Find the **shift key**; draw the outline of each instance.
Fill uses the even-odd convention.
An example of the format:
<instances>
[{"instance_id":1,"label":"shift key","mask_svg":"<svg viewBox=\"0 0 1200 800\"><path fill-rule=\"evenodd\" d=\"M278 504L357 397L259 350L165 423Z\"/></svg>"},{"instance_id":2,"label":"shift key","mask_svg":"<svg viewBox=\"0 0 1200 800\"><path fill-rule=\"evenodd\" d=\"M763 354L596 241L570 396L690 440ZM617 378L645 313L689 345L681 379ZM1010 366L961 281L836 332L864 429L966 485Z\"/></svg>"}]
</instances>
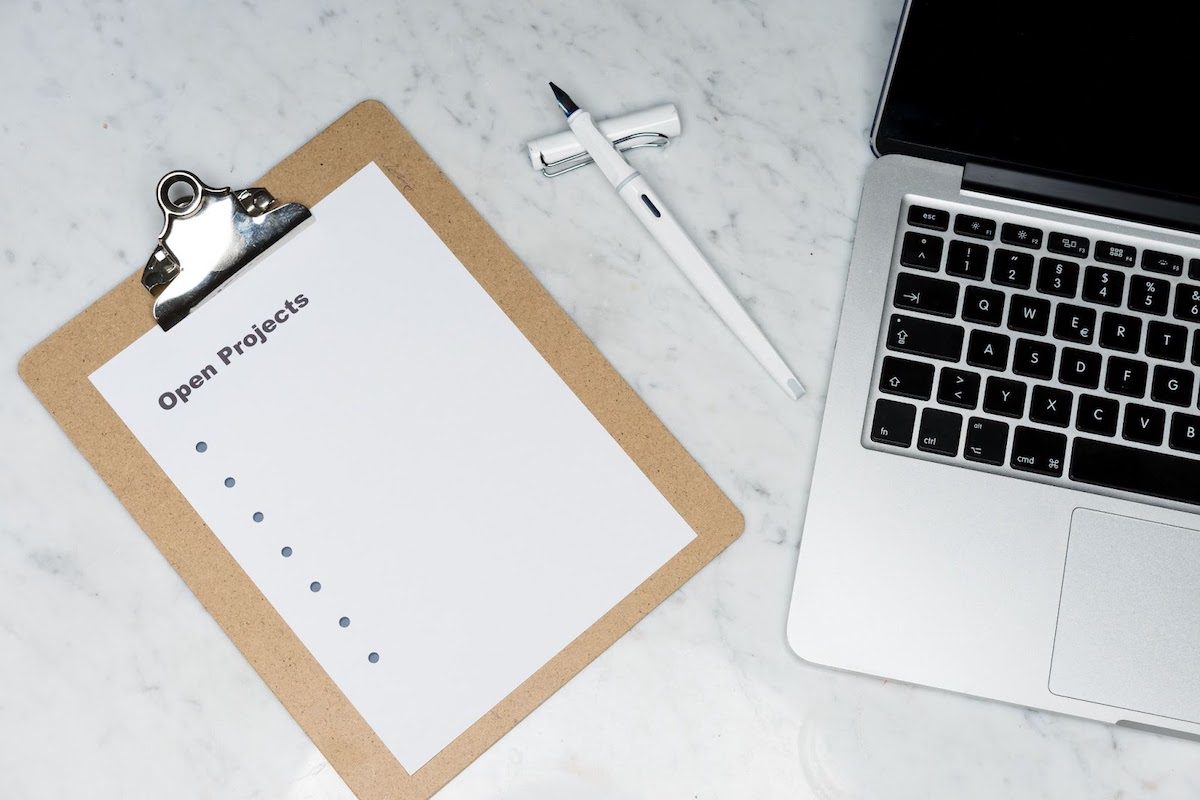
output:
<instances>
[{"instance_id":1,"label":"shift key","mask_svg":"<svg viewBox=\"0 0 1200 800\"><path fill-rule=\"evenodd\" d=\"M887 337L887 346L890 350L950 361L958 361L961 355L964 337L964 329L960 326L901 315L891 315Z\"/></svg>"}]
</instances>

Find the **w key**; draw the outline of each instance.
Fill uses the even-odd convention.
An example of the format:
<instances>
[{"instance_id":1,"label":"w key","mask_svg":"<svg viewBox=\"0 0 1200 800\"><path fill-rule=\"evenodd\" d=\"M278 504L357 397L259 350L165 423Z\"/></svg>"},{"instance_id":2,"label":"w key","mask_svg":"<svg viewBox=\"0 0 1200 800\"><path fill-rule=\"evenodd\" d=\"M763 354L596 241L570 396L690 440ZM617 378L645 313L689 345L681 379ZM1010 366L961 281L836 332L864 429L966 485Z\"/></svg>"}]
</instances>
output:
<instances>
[{"instance_id":1,"label":"w key","mask_svg":"<svg viewBox=\"0 0 1200 800\"><path fill-rule=\"evenodd\" d=\"M897 277L893 302L896 307L947 317L955 316L957 309L959 293L959 285L953 282L905 272L900 272Z\"/></svg>"}]
</instances>

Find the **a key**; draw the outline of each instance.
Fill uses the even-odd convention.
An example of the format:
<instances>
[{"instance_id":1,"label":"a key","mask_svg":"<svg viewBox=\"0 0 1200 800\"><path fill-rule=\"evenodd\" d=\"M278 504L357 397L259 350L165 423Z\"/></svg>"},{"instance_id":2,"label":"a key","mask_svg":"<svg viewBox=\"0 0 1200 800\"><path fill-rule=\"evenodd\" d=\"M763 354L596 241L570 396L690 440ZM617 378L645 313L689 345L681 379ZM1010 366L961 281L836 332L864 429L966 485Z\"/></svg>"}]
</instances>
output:
<instances>
[{"instance_id":1,"label":"a key","mask_svg":"<svg viewBox=\"0 0 1200 800\"><path fill-rule=\"evenodd\" d=\"M916 414L915 405L880 398L876 403L870 434L872 440L877 442L905 448L911 445Z\"/></svg>"},{"instance_id":2,"label":"a key","mask_svg":"<svg viewBox=\"0 0 1200 800\"><path fill-rule=\"evenodd\" d=\"M1003 464L1006 452L1009 426L1004 422L977 417L972 417L968 422L963 454L967 460L999 466Z\"/></svg>"},{"instance_id":3,"label":"a key","mask_svg":"<svg viewBox=\"0 0 1200 800\"><path fill-rule=\"evenodd\" d=\"M1009 338L1005 335L988 331L975 330L971 332L967 349L966 361L969 365L995 370L1004 370L1007 364L1010 342Z\"/></svg>"},{"instance_id":4,"label":"a key","mask_svg":"<svg viewBox=\"0 0 1200 800\"><path fill-rule=\"evenodd\" d=\"M1169 301L1170 285L1166 280L1136 276L1131 281L1127 307L1132 310L1158 315L1164 315L1167 311Z\"/></svg>"},{"instance_id":5,"label":"a key","mask_svg":"<svg viewBox=\"0 0 1200 800\"><path fill-rule=\"evenodd\" d=\"M958 361L961 354L965 333L962 327L945 323L898 315L892 315L890 319L887 343L888 349L949 361Z\"/></svg>"},{"instance_id":6,"label":"a key","mask_svg":"<svg viewBox=\"0 0 1200 800\"><path fill-rule=\"evenodd\" d=\"M1151 399L1157 402L1181 406L1187 406L1191 404L1192 393L1195 377L1193 371L1167 366L1159 365L1154 367L1151 383Z\"/></svg>"},{"instance_id":7,"label":"a key","mask_svg":"<svg viewBox=\"0 0 1200 800\"><path fill-rule=\"evenodd\" d=\"M1067 438L1064 434L1017 425L1015 430L1010 464L1013 468L1022 471L1057 477L1062 475L1066 448Z\"/></svg>"},{"instance_id":8,"label":"a key","mask_svg":"<svg viewBox=\"0 0 1200 800\"><path fill-rule=\"evenodd\" d=\"M1009 223L1004 223L1001 229L1001 241L1007 244L1035 249L1040 249L1044 231L1033 227Z\"/></svg>"},{"instance_id":9,"label":"a key","mask_svg":"<svg viewBox=\"0 0 1200 800\"><path fill-rule=\"evenodd\" d=\"M935 368L931 363L914 361L891 356L884 356L882 363L879 387L881 392L925 400L931 396Z\"/></svg>"},{"instance_id":10,"label":"a key","mask_svg":"<svg viewBox=\"0 0 1200 800\"><path fill-rule=\"evenodd\" d=\"M1105 379L1105 390L1111 393L1134 397L1142 397L1145 393L1148 368L1147 363L1114 356L1109 358Z\"/></svg>"},{"instance_id":11,"label":"a key","mask_svg":"<svg viewBox=\"0 0 1200 800\"><path fill-rule=\"evenodd\" d=\"M1200 322L1200 285L1190 284L1179 284L1175 291L1174 316L1178 319L1193 322ZM1200 261L1199 258L1193 261Z\"/></svg>"},{"instance_id":12,"label":"a key","mask_svg":"<svg viewBox=\"0 0 1200 800\"><path fill-rule=\"evenodd\" d=\"M1057 338L1076 343L1086 344L1092 342L1096 313L1094 309L1065 304L1058 304L1055 315L1053 336Z\"/></svg>"},{"instance_id":13,"label":"a key","mask_svg":"<svg viewBox=\"0 0 1200 800\"><path fill-rule=\"evenodd\" d=\"M1069 477L1075 481L1192 504L1200 503L1200 461L1171 454L1080 437L1076 437L1073 442Z\"/></svg>"},{"instance_id":14,"label":"a key","mask_svg":"<svg viewBox=\"0 0 1200 800\"><path fill-rule=\"evenodd\" d=\"M1031 284L1033 271L1034 259L1032 253L1023 253L997 248L993 261L991 281L996 284L1021 289L1028 289Z\"/></svg>"},{"instance_id":15,"label":"a key","mask_svg":"<svg viewBox=\"0 0 1200 800\"><path fill-rule=\"evenodd\" d=\"M1039 264L1037 286L1039 292L1065 298L1074 298L1077 290L1079 274L1079 263L1051 258L1042 258Z\"/></svg>"},{"instance_id":16,"label":"a key","mask_svg":"<svg viewBox=\"0 0 1200 800\"><path fill-rule=\"evenodd\" d=\"M1078 410L1076 417L1076 427L1079 431L1107 436L1115 436L1117 429L1117 419L1119 411L1119 402L1113 398L1084 394L1079 397Z\"/></svg>"},{"instance_id":17,"label":"a key","mask_svg":"<svg viewBox=\"0 0 1200 800\"><path fill-rule=\"evenodd\" d=\"M1048 342L1026 339L1018 339L1014 348L1012 368L1014 373L1018 375L1049 380L1053 374L1056 349L1054 345Z\"/></svg>"},{"instance_id":18,"label":"a key","mask_svg":"<svg viewBox=\"0 0 1200 800\"><path fill-rule=\"evenodd\" d=\"M968 286L964 293L962 316L963 321L994 326L998 326L1003 318L1005 297L1003 292L976 286Z\"/></svg>"},{"instance_id":19,"label":"a key","mask_svg":"<svg viewBox=\"0 0 1200 800\"><path fill-rule=\"evenodd\" d=\"M1061 427L1065 427L1070 423L1073 400L1072 394L1068 391L1061 389L1039 385L1034 387L1031 394L1029 414L1030 421Z\"/></svg>"},{"instance_id":20,"label":"a key","mask_svg":"<svg viewBox=\"0 0 1200 800\"><path fill-rule=\"evenodd\" d=\"M960 286L954 282L901 271L897 276L893 302L896 307L947 317L956 316Z\"/></svg>"},{"instance_id":21,"label":"a key","mask_svg":"<svg viewBox=\"0 0 1200 800\"><path fill-rule=\"evenodd\" d=\"M1090 240L1076 235L1052 232L1047 239L1047 250L1055 254L1085 258L1089 255Z\"/></svg>"},{"instance_id":22,"label":"a key","mask_svg":"<svg viewBox=\"0 0 1200 800\"><path fill-rule=\"evenodd\" d=\"M971 236L982 239L992 240L995 235L995 221L984 218L965 214L957 214L954 229L956 234Z\"/></svg>"},{"instance_id":23,"label":"a key","mask_svg":"<svg viewBox=\"0 0 1200 800\"><path fill-rule=\"evenodd\" d=\"M1102 316L1099 337L1099 343L1101 347L1131 353L1139 352L1142 323L1140 318L1113 312L1105 312Z\"/></svg>"},{"instance_id":24,"label":"a key","mask_svg":"<svg viewBox=\"0 0 1200 800\"><path fill-rule=\"evenodd\" d=\"M1104 305L1119 306L1122 302L1125 279L1125 275L1118 270L1093 266L1089 266L1085 271L1082 294L1082 299L1088 302Z\"/></svg>"},{"instance_id":25,"label":"a key","mask_svg":"<svg viewBox=\"0 0 1200 800\"><path fill-rule=\"evenodd\" d=\"M981 379L978 374L945 366L941 372L938 385L937 396L938 402L945 405L968 409L974 409L978 402Z\"/></svg>"},{"instance_id":26,"label":"a key","mask_svg":"<svg viewBox=\"0 0 1200 800\"><path fill-rule=\"evenodd\" d=\"M1188 330L1182 326L1158 321L1149 321L1147 328L1145 351L1146 355L1172 361L1181 362L1186 358Z\"/></svg>"},{"instance_id":27,"label":"a key","mask_svg":"<svg viewBox=\"0 0 1200 800\"><path fill-rule=\"evenodd\" d=\"M922 413L917 445L920 450L947 456L953 456L957 454L962 424L962 418L960 414L927 407Z\"/></svg>"},{"instance_id":28,"label":"a key","mask_svg":"<svg viewBox=\"0 0 1200 800\"><path fill-rule=\"evenodd\" d=\"M1019 418L1023 415L1027 386L1022 382L1004 378L990 377L986 380L983 407L986 412L999 415Z\"/></svg>"},{"instance_id":29,"label":"a key","mask_svg":"<svg viewBox=\"0 0 1200 800\"><path fill-rule=\"evenodd\" d=\"M1136 404L1128 404L1125 409L1124 422L1122 428L1122 435L1124 439L1144 444L1157 445L1162 444L1165 424L1165 411L1158 408Z\"/></svg>"},{"instance_id":30,"label":"a key","mask_svg":"<svg viewBox=\"0 0 1200 800\"><path fill-rule=\"evenodd\" d=\"M1133 267L1136 261L1136 248L1127 245L1123 245L1102 241L1097 241L1095 259L1103 263L1114 264L1120 266Z\"/></svg>"},{"instance_id":31,"label":"a key","mask_svg":"<svg viewBox=\"0 0 1200 800\"><path fill-rule=\"evenodd\" d=\"M1010 302L1007 325L1011 330L1039 335L1045 335L1048 329L1050 316L1051 305L1049 301L1042 298L1032 297L1024 295L1013 295Z\"/></svg>"},{"instance_id":32,"label":"a key","mask_svg":"<svg viewBox=\"0 0 1200 800\"><path fill-rule=\"evenodd\" d=\"M1143 252L1142 261L1142 270L1175 276L1181 276L1183 272L1183 256L1148 249Z\"/></svg>"},{"instance_id":33,"label":"a key","mask_svg":"<svg viewBox=\"0 0 1200 800\"><path fill-rule=\"evenodd\" d=\"M937 271L940 267L941 258L943 247L943 241L940 237L917 232L908 232L904 234L900 260L903 266L931 271Z\"/></svg>"},{"instance_id":34,"label":"a key","mask_svg":"<svg viewBox=\"0 0 1200 800\"><path fill-rule=\"evenodd\" d=\"M989 249L986 245L958 240L952 240L949 245L946 263L946 273L953 276L981 280L985 279L989 253Z\"/></svg>"},{"instance_id":35,"label":"a key","mask_svg":"<svg viewBox=\"0 0 1200 800\"><path fill-rule=\"evenodd\" d=\"M908 224L912 226L944 231L949 227L949 211L914 205L909 207L907 218Z\"/></svg>"},{"instance_id":36,"label":"a key","mask_svg":"<svg viewBox=\"0 0 1200 800\"><path fill-rule=\"evenodd\" d=\"M1071 348L1064 348L1061 355L1059 373L1059 381L1064 384L1088 388L1096 388L1099 384L1102 358L1099 353Z\"/></svg>"},{"instance_id":37,"label":"a key","mask_svg":"<svg viewBox=\"0 0 1200 800\"><path fill-rule=\"evenodd\" d=\"M1174 413L1172 417L1168 442L1171 448L1195 454L1200 454L1200 416L1181 413Z\"/></svg>"}]
</instances>

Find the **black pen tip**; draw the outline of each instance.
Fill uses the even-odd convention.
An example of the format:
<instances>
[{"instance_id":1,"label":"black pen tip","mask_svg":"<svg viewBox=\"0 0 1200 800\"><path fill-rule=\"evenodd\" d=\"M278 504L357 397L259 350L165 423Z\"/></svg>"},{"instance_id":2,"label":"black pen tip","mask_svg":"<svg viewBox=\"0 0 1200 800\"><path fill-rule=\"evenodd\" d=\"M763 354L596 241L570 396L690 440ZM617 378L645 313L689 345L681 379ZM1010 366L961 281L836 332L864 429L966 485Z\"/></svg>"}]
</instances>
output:
<instances>
[{"instance_id":1,"label":"black pen tip","mask_svg":"<svg viewBox=\"0 0 1200 800\"><path fill-rule=\"evenodd\" d=\"M570 97L554 83L550 82L549 84L554 94L557 103L565 116L570 117L574 112L578 110L578 107Z\"/></svg>"}]
</instances>

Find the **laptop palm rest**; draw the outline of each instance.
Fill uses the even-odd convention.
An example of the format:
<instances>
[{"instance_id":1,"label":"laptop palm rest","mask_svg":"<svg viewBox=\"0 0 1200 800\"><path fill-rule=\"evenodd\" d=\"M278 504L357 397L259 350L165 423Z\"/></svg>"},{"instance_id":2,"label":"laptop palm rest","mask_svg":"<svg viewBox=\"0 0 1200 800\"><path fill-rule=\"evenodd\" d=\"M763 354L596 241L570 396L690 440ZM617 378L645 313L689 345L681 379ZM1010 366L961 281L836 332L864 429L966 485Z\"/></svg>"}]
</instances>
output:
<instances>
[{"instance_id":1,"label":"laptop palm rest","mask_svg":"<svg viewBox=\"0 0 1200 800\"><path fill-rule=\"evenodd\" d=\"M1048 689L1057 695L1200 724L1200 681L1195 680L1200 663L1200 531L1078 508L1073 512Z\"/></svg>"}]
</instances>

